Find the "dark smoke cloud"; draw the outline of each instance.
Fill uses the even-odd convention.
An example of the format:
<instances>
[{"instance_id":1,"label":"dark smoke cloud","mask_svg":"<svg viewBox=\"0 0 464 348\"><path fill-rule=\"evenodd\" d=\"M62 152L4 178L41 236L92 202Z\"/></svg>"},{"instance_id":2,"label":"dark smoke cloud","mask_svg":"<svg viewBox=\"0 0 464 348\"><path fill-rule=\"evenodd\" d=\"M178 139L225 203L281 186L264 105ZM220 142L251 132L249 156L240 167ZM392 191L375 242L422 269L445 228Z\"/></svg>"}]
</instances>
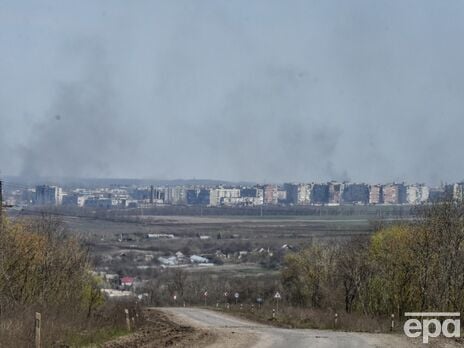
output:
<instances>
[{"instance_id":1,"label":"dark smoke cloud","mask_svg":"<svg viewBox=\"0 0 464 348\"><path fill-rule=\"evenodd\" d=\"M434 183L463 180L464 166L460 149L464 146L462 131L464 123L464 48L459 43L464 33L464 3L450 0L444 4L431 1L368 1L364 0L311 2L236 1L116 2L51 2L46 6L29 6L7 0L0 14L0 50L0 79L6 88L0 89L0 118L8 127L0 142L9 144L10 153L0 148L1 170L10 174L66 176L169 178L211 178L270 182L344 180L375 182L402 180Z\"/></svg>"},{"instance_id":2,"label":"dark smoke cloud","mask_svg":"<svg viewBox=\"0 0 464 348\"><path fill-rule=\"evenodd\" d=\"M117 108L118 101L114 93L110 70L106 57L106 53L101 44L93 39L88 39L72 43L66 47L65 58L78 61L81 72L75 81L61 81L56 84L54 100L44 121L34 125L33 131L28 143L19 150L22 160L21 175L27 177L47 176L58 177L94 176L97 172L99 176L112 176L113 162L124 153L125 139L119 112Z\"/></svg>"}]
</instances>

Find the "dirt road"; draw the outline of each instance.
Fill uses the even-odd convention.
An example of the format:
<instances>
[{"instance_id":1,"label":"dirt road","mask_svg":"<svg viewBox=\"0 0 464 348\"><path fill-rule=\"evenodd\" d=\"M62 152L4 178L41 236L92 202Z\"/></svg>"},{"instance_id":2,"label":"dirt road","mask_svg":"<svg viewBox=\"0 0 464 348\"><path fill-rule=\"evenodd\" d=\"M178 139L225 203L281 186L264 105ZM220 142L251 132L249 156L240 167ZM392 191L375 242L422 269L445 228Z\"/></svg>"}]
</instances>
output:
<instances>
[{"instance_id":1,"label":"dirt road","mask_svg":"<svg viewBox=\"0 0 464 348\"><path fill-rule=\"evenodd\" d=\"M392 347L399 348L420 346L420 342L398 335L338 332L325 330L313 330L283 329L255 323L217 312L195 308L165 308L161 310L168 314L171 319L180 323L198 328L205 329L215 334L218 338L210 347L236 347L275 348L340 347L346 348L371 347ZM439 344L429 344L428 347L441 347L454 346L453 342L438 342Z\"/></svg>"}]
</instances>

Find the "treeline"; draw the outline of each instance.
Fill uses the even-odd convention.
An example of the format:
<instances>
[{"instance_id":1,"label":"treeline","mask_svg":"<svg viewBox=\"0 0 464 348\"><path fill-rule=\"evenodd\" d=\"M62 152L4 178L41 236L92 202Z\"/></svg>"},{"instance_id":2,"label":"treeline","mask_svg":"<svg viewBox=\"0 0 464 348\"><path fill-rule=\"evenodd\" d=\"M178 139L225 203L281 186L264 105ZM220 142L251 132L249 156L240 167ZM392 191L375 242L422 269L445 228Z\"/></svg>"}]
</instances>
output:
<instances>
[{"instance_id":1,"label":"treeline","mask_svg":"<svg viewBox=\"0 0 464 348\"><path fill-rule=\"evenodd\" d=\"M287 255L282 272L282 284L287 301L293 305L314 308L325 308L378 316L394 314L401 316L408 311L464 311L464 203L449 200L444 202L417 207L414 221L381 228L370 237L357 238L340 245L314 245L300 252Z\"/></svg>"},{"instance_id":2,"label":"treeline","mask_svg":"<svg viewBox=\"0 0 464 348\"><path fill-rule=\"evenodd\" d=\"M113 325L117 317L112 314L108 305L104 305L104 300L98 287L98 281L92 276L87 250L77 239L69 235L61 221L50 215L43 215L38 218L26 218L21 220L11 221L4 219L0 222L0 346L29 347L34 343L34 312L42 313L43 330L42 328L43 346L53 346L63 344L83 330L94 331L101 327L105 317L108 325ZM121 314L120 326L124 327L124 319L123 310L120 310Z\"/></svg>"}]
</instances>

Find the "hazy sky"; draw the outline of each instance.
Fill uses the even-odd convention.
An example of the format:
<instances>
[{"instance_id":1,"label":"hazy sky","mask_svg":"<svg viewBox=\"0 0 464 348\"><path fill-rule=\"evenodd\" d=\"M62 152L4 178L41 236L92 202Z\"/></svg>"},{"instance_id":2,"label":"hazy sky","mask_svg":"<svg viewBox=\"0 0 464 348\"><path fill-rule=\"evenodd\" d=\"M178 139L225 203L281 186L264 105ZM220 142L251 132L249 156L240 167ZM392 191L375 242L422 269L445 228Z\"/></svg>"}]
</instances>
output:
<instances>
[{"instance_id":1,"label":"hazy sky","mask_svg":"<svg viewBox=\"0 0 464 348\"><path fill-rule=\"evenodd\" d=\"M380 182L395 180L436 182L462 180L464 176L464 1L345 1L236 1L94 1L0 1L0 170L2 174L58 176L169 178L202 178L275 182L290 181L320 181L348 179L355 181Z\"/></svg>"}]
</instances>

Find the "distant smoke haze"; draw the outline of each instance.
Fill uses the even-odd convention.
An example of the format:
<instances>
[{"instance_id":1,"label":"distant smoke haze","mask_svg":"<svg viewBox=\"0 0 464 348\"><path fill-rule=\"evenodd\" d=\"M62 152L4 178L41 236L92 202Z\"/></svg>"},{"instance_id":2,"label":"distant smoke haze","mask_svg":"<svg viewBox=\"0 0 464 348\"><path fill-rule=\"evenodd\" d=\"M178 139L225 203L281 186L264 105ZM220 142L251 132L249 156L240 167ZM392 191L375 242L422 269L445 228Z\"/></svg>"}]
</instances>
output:
<instances>
[{"instance_id":1,"label":"distant smoke haze","mask_svg":"<svg viewBox=\"0 0 464 348\"><path fill-rule=\"evenodd\" d=\"M122 177L168 179L181 178L206 178L239 181L269 182L347 180L373 182L400 180L434 183L464 180L463 146L464 106L464 48L459 44L464 33L464 3L456 1L441 3L430 1L395 2L385 1L276 2L272 1L169 1L109 2L103 1L43 2L39 5L5 1L0 4L0 77L3 87L0 91L0 174L16 174L28 177Z\"/></svg>"}]
</instances>

